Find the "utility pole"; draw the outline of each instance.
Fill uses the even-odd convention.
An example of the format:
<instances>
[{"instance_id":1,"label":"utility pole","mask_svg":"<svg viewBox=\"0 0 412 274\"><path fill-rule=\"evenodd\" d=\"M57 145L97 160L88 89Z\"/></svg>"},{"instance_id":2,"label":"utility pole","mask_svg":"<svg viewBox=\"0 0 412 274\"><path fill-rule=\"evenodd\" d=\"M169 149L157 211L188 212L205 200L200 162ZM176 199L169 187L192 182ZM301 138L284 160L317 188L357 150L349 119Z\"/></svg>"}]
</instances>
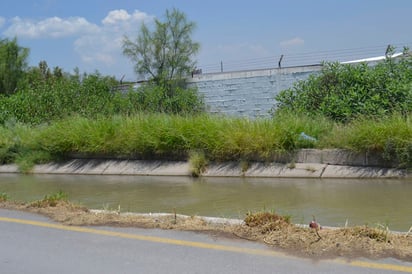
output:
<instances>
[{"instance_id":1,"label":"utility pole","mask_svg":"<svg viewBox=\"0 0 412 274\"><path fill-rule=\"evenodd\" d=\"M280 57L279 61L278 62L278 68L281 69L281 63L284 56L283 53Z\"/></svg>"}]
</instances>

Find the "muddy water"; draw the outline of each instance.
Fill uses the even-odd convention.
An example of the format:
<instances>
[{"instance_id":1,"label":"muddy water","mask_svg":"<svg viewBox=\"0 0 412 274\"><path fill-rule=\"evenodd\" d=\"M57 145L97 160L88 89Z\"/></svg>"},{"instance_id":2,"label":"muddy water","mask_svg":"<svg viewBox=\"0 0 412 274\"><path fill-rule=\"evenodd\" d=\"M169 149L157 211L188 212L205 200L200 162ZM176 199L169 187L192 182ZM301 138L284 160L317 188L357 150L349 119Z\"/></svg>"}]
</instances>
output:
<instances>
[{"instance_id":1,"label":"muddy water","mask_svg":"<svg viewBox=\"0 0 412 274\"><path fill-rule=\"evenodd\" d=\"M0 176L0 191L8 194L12 200L32 201L61 190L68 194L70 200L95 209L117 209L120 204L121 211L144 212L172 212L174 208L180 214L238 218L243 218L248 211L271 210L292 216L293 223L309 223L313 214L322 225L343 226L346 222L350 225L360 225L367 224L371 226L388 225L391 230L406 231L412 226L412 179L396 180L364 179L360 180L340 179L271 179L227 178L210 178L194 179L186 177L116 176L48 175L4 175Z\"/></svg>"}]
</instances>

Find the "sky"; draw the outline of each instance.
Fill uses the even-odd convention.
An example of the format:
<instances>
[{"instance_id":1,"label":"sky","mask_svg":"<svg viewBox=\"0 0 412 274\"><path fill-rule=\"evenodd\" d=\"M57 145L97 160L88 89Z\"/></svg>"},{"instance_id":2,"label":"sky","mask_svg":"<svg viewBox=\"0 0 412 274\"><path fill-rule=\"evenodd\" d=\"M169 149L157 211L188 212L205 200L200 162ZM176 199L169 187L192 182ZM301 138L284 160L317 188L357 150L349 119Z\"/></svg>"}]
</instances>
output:
<instances>
[{"instance_id":1,"label":"sky","mask_svg":"<svg viewBox=\"0 0 412 274\"><path fill-rule=\"evenodd\" d=\"M412 1L408 0L263 0L248 1L217 0L150 0L29 0L0 0L0 39L12 39L16 36L20 46L30 48L29 65L37 66L40 61L46 61L51 68L58 66L68 73L77 68L82 72L92 73L98 70L101 74L114 76L118 79L124 76L126 80L139 80L133 69L133 63L122 54L122 40L125 35L133 40L137 37L142 21L149 25L156 19L163 20L166 10L175 8L186 14L188 20L195 22L197 26L192 36L193 40L200 43L201 48L196 58L198 67L205 73L212 72L276 67L282 54L282 67L313 64L323 61L343 61L384 55L388 44L394 45L400 50L405 46L412 47Z\"/></svg>"}]
</instances>

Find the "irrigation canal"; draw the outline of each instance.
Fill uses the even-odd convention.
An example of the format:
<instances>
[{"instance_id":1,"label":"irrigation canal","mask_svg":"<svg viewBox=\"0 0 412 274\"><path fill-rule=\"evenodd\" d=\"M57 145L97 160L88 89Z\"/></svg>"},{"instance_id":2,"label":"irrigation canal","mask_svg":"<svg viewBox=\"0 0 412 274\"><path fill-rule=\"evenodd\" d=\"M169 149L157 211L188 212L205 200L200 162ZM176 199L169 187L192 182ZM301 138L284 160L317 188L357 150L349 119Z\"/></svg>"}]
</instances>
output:
<instances>
[{"instance_id":1,"label":"irrigation canal","mask_svg":"<svg viewBox=\"0 0 412 274\"><path fill-rule=\"evenodd\" d=\"M388 226L391 230L406 231L412 226L412 179L293 179L265 178L195 178L175 176L122 176L76 175L38 175L0 174L0 193L6 193L12 201L33 201L42 198L46 195L62 191L68 194L68 199L94 209L107 209L118 210L119 206L122 212L156 213L161 212L171 213L175 209L178 214L220 217L243 219L247 213L263 210L273 210L280 214L291 215L293 223L309 223L313 215L322 225L333 226L355 225Z\"/></svg>"}]
</instances>

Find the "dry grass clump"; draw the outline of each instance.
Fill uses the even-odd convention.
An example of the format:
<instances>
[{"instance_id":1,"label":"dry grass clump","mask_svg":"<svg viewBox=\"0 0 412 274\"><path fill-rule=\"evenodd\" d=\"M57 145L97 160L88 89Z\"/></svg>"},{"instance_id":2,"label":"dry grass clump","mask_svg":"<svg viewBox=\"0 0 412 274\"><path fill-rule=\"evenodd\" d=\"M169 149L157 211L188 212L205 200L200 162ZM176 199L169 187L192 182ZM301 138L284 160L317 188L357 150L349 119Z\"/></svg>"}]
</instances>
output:
<instances>
[{"instance_id":1,"label":"dry grass clump","mask_svg":"<svg viewBox=\"0 0 412 274\"><path fill-rule=\"evenodd\" d=\"M272 231L279 230L286 228L290 225L290 217L277 215L276 213L266 212L258 212L256 213L248 213L244 221L246 226L253 228L258 228L262 234Z\"/></svg>"},{"instance_id":2,"label":"dry grass clump","mask_svg":"<svg viewBox=\"0 0 412 274\"><path fill-rule=\"evenodd\" d=\"M401 235L390 232L387 227L378 227L374 228L365 226L352 227L346 228L332 228L314 229L302 226L294 225L284 221L281 216L268 213L258 213L246 217L245 221L245 225L237 227L234 233L239 237L250 240L259 241L300 256L320 258L349 257L347 258L360 257L377 258L392 257L403 260L412 261L412 237L408 234Z\"/></svg>"}]
</instances>

